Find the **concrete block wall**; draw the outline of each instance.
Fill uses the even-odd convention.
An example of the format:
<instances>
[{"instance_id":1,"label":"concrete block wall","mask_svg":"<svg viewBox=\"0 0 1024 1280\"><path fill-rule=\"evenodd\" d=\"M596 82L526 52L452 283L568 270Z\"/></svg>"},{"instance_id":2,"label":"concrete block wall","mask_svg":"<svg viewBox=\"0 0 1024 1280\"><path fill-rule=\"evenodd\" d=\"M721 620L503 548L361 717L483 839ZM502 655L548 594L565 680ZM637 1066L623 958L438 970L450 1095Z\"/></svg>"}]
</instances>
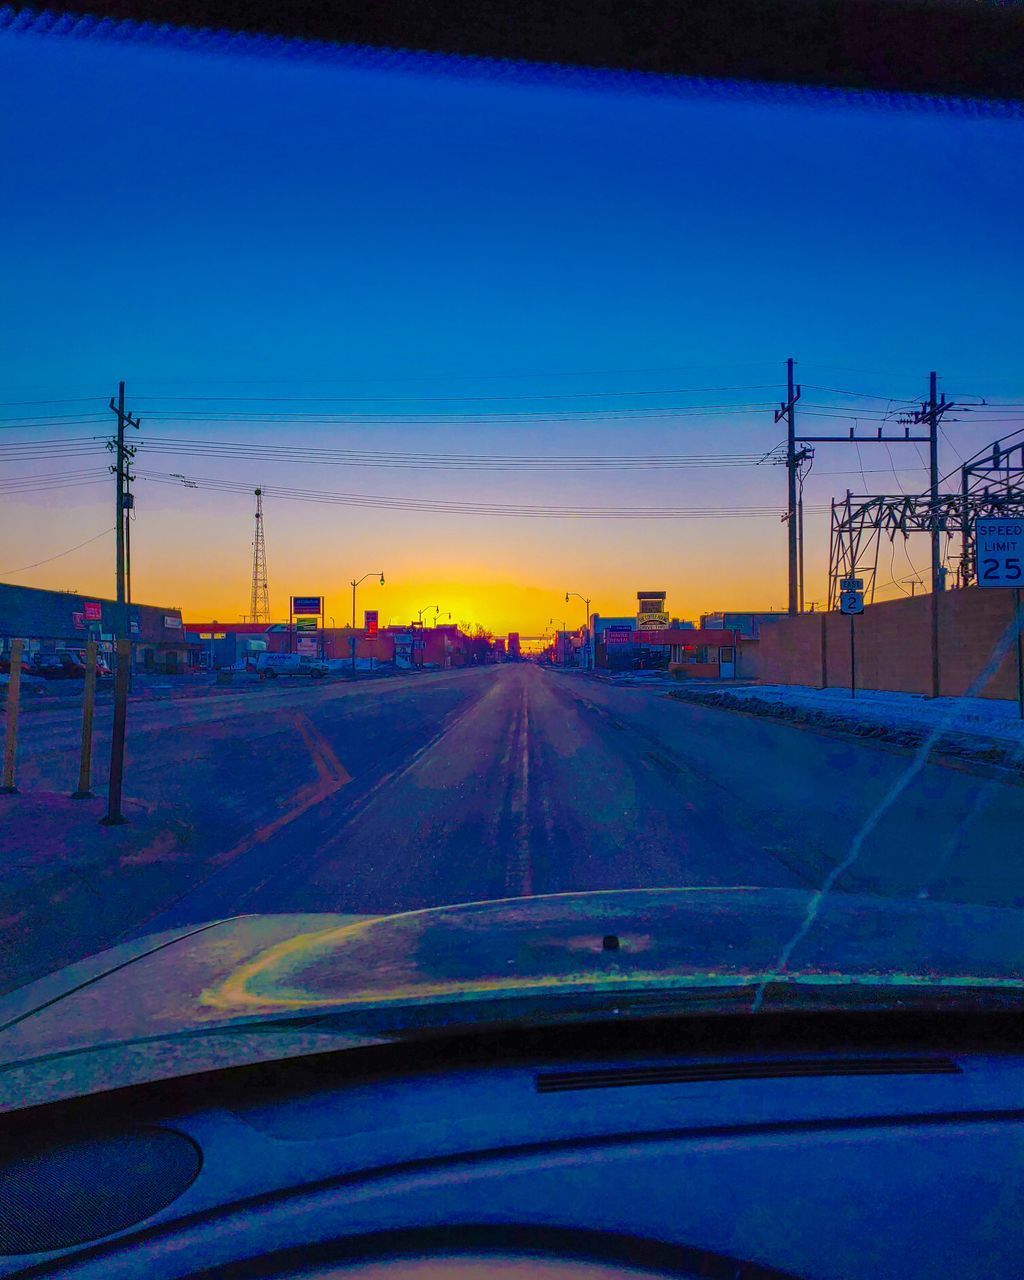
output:
<instances>
[{"instance_id":1,"label":"concrete block wall","mask_svg":"<svg viewBox=\"0 0 1024 1280\"><path fill-rule=\"evenodd\" d=\"M931 693L931 595L872 604L855 620L857 687L922 694ZM847 687L850 680L850 619L835 612L787 618L761 630L757 656L758 678L763 683L801 684L816 687ZM974 587L942 593L938 598L939 622L940 693L945 696L963 696L980 677L1013 621L1013 593L1008 590L987 590ZM974 691L976 696L1006 699L1017 697L1016 649L1011 645L985 684Z\"/></svg>"}]
</instances>

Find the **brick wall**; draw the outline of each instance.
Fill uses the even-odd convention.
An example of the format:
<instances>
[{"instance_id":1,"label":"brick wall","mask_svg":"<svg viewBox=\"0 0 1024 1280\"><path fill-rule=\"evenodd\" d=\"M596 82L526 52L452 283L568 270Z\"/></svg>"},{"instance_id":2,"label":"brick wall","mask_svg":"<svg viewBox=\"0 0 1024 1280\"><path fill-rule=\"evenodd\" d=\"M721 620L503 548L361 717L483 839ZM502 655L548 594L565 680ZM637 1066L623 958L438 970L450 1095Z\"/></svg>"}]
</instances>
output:
<instances>
[{"instance_id":1,"label":"brick wall","mask_svg":"<svg viewBox=\"0 0 1024 1280\"><path fill-rule=\"evenodd\" d=\"M931 692L930 594L869 605L856 621L857 687L925 694ZM756 657L760 682L838 687L850 684L850 619L835 612L787 618L762 629ZM963 696L982 673L1013 619L1013 597L1010 591L968 588L939 595L939 621L940 693L947 696ZM1016 654L1012 645L984 686L973 691L979 696L1008 699L1016 697Z\"/></svg>"}]
</instances>

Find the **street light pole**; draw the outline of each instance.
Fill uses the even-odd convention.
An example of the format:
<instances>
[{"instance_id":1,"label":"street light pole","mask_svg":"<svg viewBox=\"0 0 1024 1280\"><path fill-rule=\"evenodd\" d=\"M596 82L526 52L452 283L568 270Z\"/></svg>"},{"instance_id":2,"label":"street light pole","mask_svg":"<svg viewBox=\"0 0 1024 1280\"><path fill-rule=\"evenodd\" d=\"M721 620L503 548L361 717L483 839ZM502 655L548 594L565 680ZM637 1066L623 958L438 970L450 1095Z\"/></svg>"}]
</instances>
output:
<instances>
[{"instance_id":1,"label":"street light pole","mask_svg":"<svg viewBox=\"0 0 1024 1280\"><path fill-rule=\"evenodd\" d=\"M565 637L567 630L565 620L561 620L562 652L562 660L561 665L567 665L565 648L566 650ZM558 621L553 617L549 619L549 625L553 625ZM556 631L556 652L558 647L558 634Z\"/></svg>"},{"instance_id":2,"label":"street light pole","mask_svg":"<svg viewBox=\"0 0 1024 1280\"><path fill-rule=\"evenodd\" d=\"M419 621L422 622L423 613L433 609L437 615L440 611L440 606L436 604L425 606L417 611Z\"/></svg>"},{"instance_id":3,"label":"street light pole","mask_svg":"<svg viewBox=\"0 0 1024 1280\"><path fill-rule=\"evenodd\" d=\"M351 669L354 676L356 670L356 638L355 634L356 622L356 588L367 578L378 576L375 572L368 572L358 579L349 580L352 588L352 608L351 619L352 635L350 639L351 661ZM384 571L380 571L379 576L380 586L385 585Z\"/></svg>"},{"instance_id":4,"label":"street light pole","mask_svg":"<svg viewBox=\"0 0 1024 1280\"><path fill-rule=\"evenodd\" d=\"M591 600L580 593L567 591L565 595L565 603L569 602L571 596L575 596L584 602L586 610L585 628L587 637L585 643L584 669L590 669L596 657L591 643L590 630L590 608Z\"/></svg>"}]
</instances>

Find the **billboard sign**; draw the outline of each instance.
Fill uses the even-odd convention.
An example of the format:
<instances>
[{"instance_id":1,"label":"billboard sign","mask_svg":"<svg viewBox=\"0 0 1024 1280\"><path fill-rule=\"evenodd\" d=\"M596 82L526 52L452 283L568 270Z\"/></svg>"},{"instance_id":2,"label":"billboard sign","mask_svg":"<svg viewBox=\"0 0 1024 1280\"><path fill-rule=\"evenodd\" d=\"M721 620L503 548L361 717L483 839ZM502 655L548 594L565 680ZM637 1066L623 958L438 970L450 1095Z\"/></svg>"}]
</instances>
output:
<instances>
[{"instance_id":1,"label":"billboard sign","mask_svg":"<svg viewBox=\"0 0 1024 1280\"><path fill-rule=\"evenodd\" d=\"M83 607L84 617L86 621L101 621L102 617L102 608L100 602L89 601L85 601Z\"/></svg>"},{"instance_id":2,"label":"billboard sign","mask_svg":"<svg viewBox=\"0 0 1024 1280\"><path fill-rule=\"evenodd\" d=\"M666 591L637 591L638 604L637 625L638 629L646 629L667 628L669 620L668 614L665 610Z\"/></svg>"},{"instance_id":3,"label":"billboard sign","mask_svg":"<svg viewBox=\"0 0 1024 1280\"><path fill-rule=\"evenodd\" d=\"M293 597L291 602L293 615L322 615L323 598L310 596Z\"/></svg>"},{"instance_id":4,"label":"billboard sign","mask_svg":"<svg viewBox=\"0 0 1024 1280\"><path fill-rule=\"evenodd\" d=\"M407 633L394 634L394 643L395 665L399 668L410 668L413 664L413 635L411 631Z\"/></svg>"},{"instance_id":5,"label":"billboard sign","mask_svg":"<svg viewBox=\"0 0 1024 1280\"><path fill-rule=\"evenodd\" d=\"M1018 519L998 518L980 518L975 521L975 540L977 571L977 586L982 587L1024 587L1024 521Z\"/></svg>"},{"instance_id":6,"label":"billboard sign","mask_svg":"<svg viewBox=\"0 0 1024 1280\"><path fill-rule=\"evenodd\" d=\"M378 635L379 623L379 611L373 610L366 610L364 613L364 629L367 636L372 637Z\"/></svg>"},{"instance_id":7,"label":"billboard sign","mask_svg":"<svg viewBox=\"0 0 1024 1280\"><path fill-rule=\"evenodd\" d=\"M181 630L182 626L181 618L175 615L164 615L163 624L165 629Z\"/></svg>"}]
</instances>

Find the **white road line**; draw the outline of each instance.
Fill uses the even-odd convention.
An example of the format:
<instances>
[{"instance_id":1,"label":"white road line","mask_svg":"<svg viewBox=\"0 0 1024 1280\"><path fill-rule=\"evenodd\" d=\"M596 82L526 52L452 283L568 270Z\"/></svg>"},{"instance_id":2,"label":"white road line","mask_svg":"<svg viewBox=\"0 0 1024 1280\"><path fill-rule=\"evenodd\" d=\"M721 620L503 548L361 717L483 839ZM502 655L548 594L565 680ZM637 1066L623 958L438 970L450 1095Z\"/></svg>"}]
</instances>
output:
<instances>
[{"instance_id":1,"label":"white road line","mask_svg":"<svg viewBox=\"0 0 1024 1280\"><path fill-rule=\"evenodd\" d=\"M506 876L506 892L511 896L529 896L532 892L532 872L530 852L529 789L529 711L527 687L524 683L518 721L520 738L520 756L516 789L511 808L518 818L515 840L515 848L509 859Z\"/></svg>"}]
</instances>

